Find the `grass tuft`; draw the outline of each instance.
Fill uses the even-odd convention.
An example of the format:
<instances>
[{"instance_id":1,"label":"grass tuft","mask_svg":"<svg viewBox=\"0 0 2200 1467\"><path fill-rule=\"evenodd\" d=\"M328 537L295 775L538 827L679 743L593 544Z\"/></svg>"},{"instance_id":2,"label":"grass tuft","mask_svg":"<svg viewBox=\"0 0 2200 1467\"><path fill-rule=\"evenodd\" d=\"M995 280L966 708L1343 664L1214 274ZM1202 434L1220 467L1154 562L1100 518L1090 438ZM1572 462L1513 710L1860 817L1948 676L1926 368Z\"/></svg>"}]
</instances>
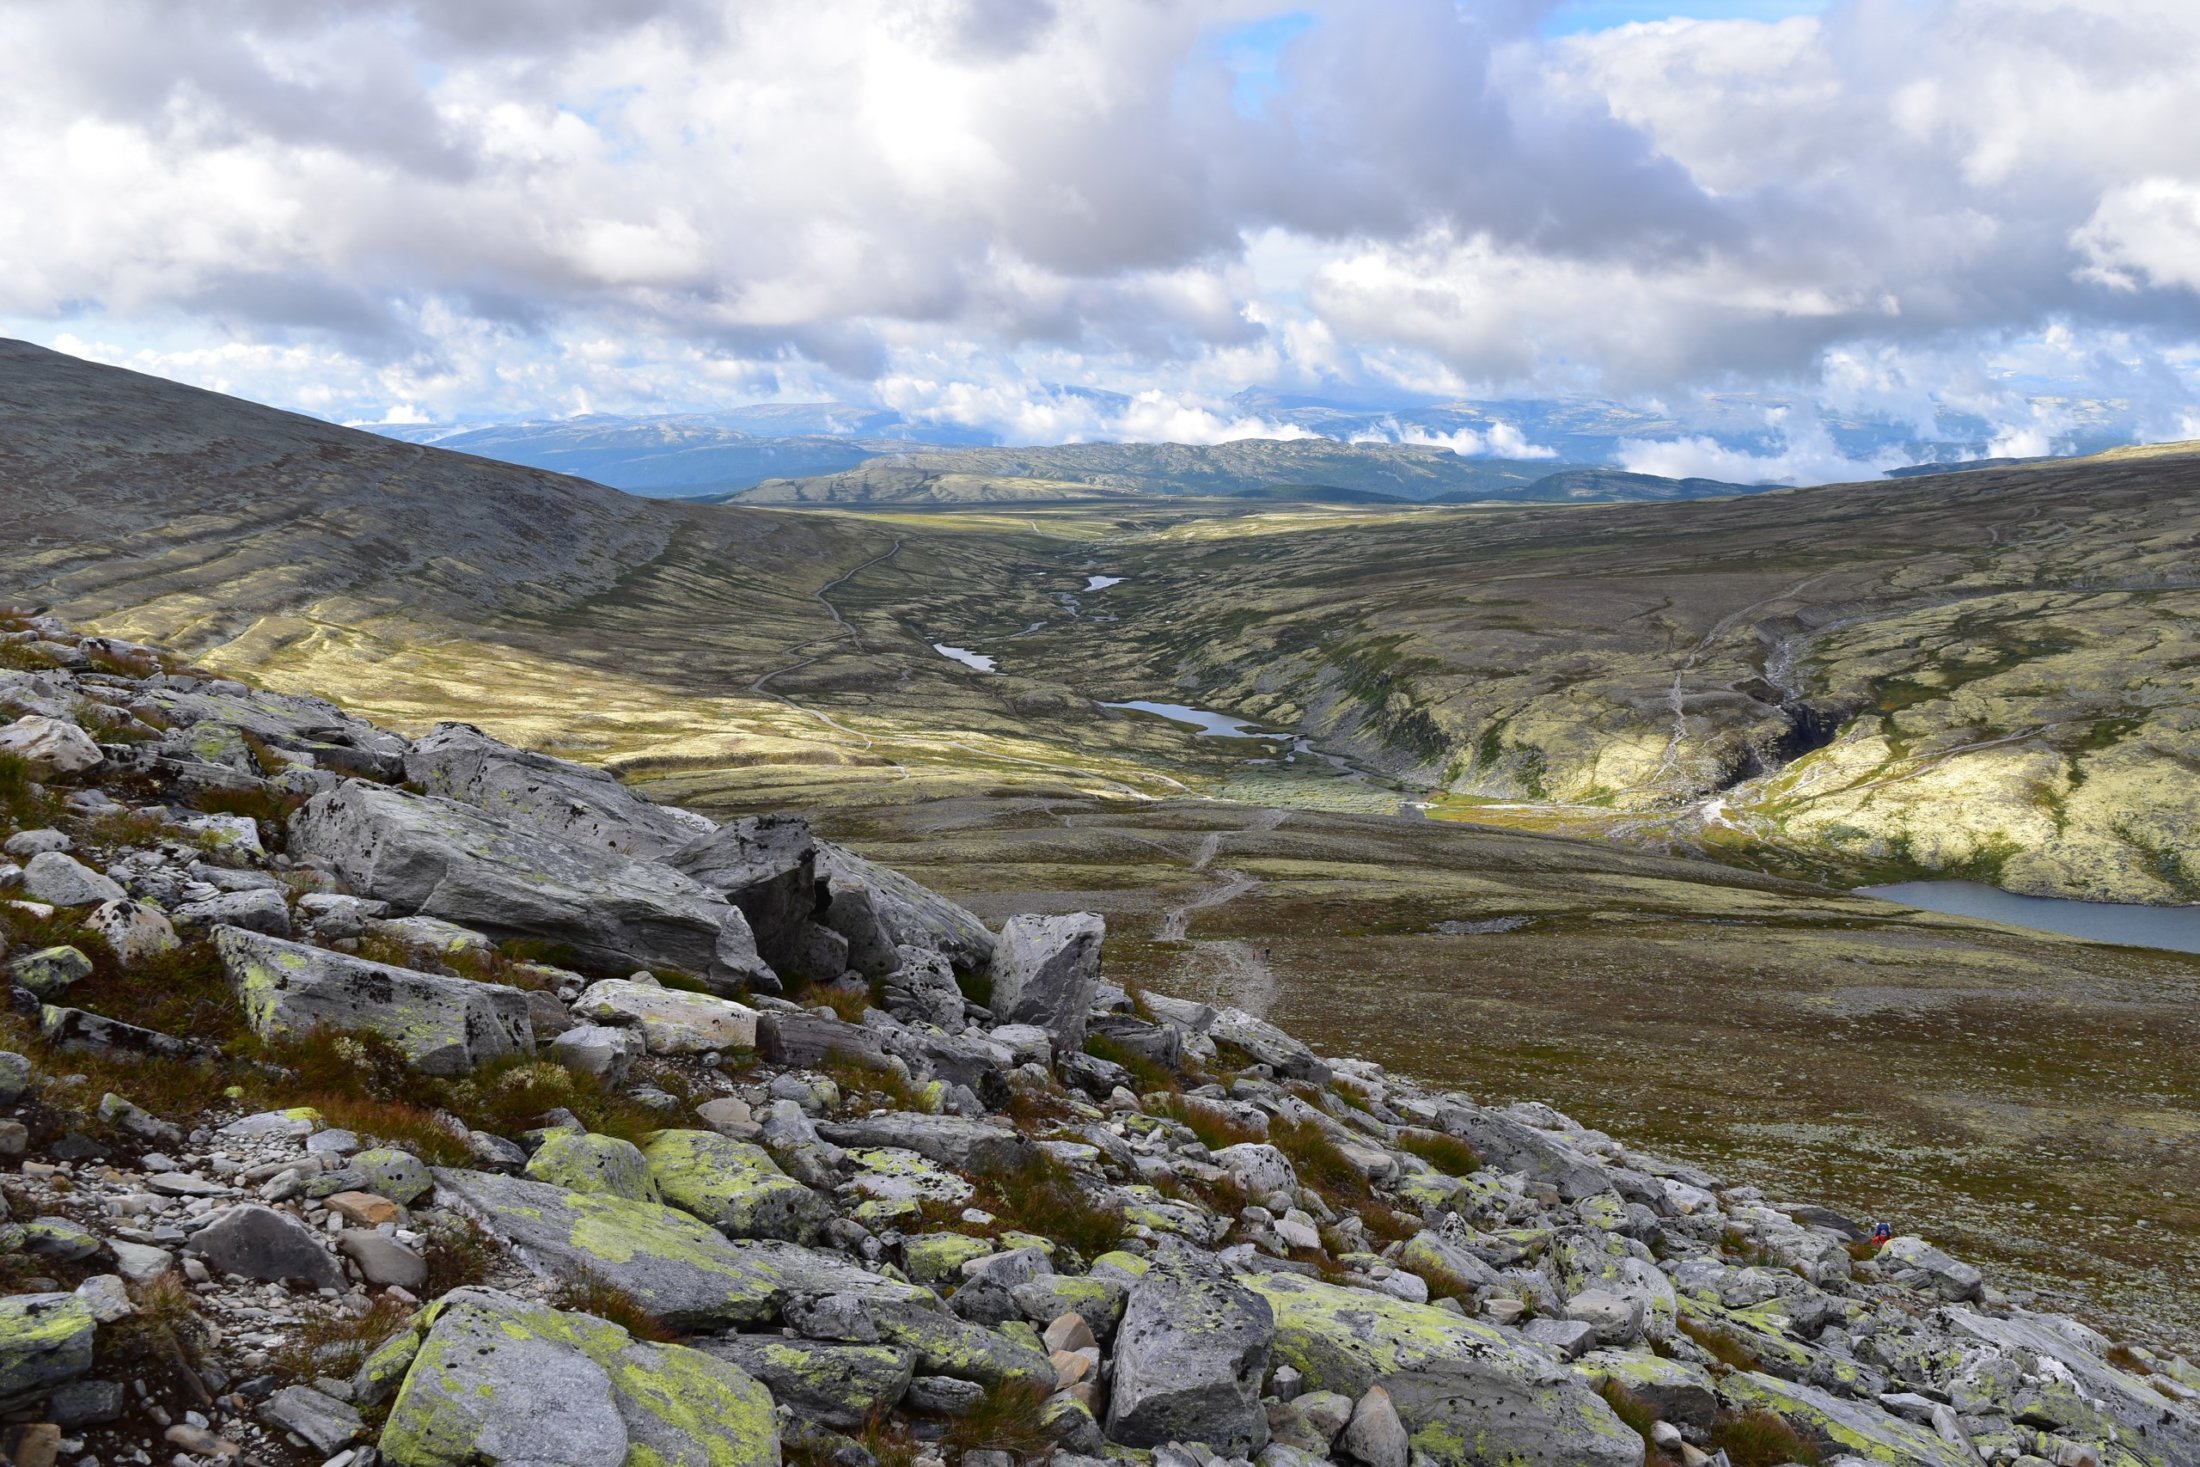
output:
<instances>
[{"instance_id":1,"label":"grass tuft","mask_svg":"<svg viewBox=\"0 0 2200 1467\"><path fill-rule=\"evenodd\" d=\"M674 1343L682 1338L680 1332L651 1312L630 1294L594 1275L581 1272L567 1275L559 1281L553 1293L551 1304L561 1310L588 1314L619 1326L636 1339L658 1343Z\"/></svg>"},{"instance_id":2,"label":"grass tuft","mask_svg":"<svg viewBox=\"0 0 2200 1467\"><path fill-rule=\"evenodd\" d=\"M1006 1228L1021 1230L1051 1239L1089 1260L1120 1246L1127 1227L1120 1206L1093 1196L1064 1162L1036 1148L1024 1165L1011 1172L980 1178L974 1205L994 1214Z\"/></svg>"},{"instance_id":3,"label":"grass tuft","mask_svg":"<svg viewBox=\"0 0 2200 1467\"><path fill-rule=\"evenodd\" d=\"M1779 1417L1769 1412L1757 1410L1723 1418L1714 1424L1709 1437L1714 1450L1723 1450L1734 1467L1778 1467L1796 1462L1807 1467L1818 1467L1822 1457L1816 1445Z\"/></svg>"},{"instance_id":4,"label":"grass tuft","mask_svg":"<svg viewBox=\"0 0 2200 1467\"><path fill-rule=\"evenodd\" d=\"M270 1356L270 1367L275 1374L306 1383L321 1376L348 1379L377 1348L399 1332L411 1318L412 1310L385 1296L376 1298L365 1313L357 1317L313 1315L287 1330L281 1344Z\"/></svg>"},{"instance_id":5,"label":"grass tuft","mask_svg":"<svg viewBox=\"0 0 2200 1467\"><path fill-rule=\"evenodd\" d=\"M1053 1440L1046 1426L1045 1413L1049 1392L1041 1386L1027 1381L1009 1381L990 1390L970 1414L951 1420L942 1441L958 1454L981 1450L1003 1451L1020 1461L1048 1454Z\"/></svg>"},{"instance_id":6,"label":"grass tuft","mask_svg":"<svg viewBox=\"0 0 2200 1467\"><path fill-rule=\"evenodd\" d=\"M1466 1176L1480 1169L1483 1161L1472 1146L1459 1138L1441 1132L1409 1128L1400 1132L1397 1144L1400 1149L1429 1163L1447 1176Z\"/></svg>"},{"instance_id":7,"label":"grass tuft","mask_svg":"<svg viewBox=\"0 0 2200 1467\"><path fill-rule=\"evenodd\" d=\"M1689 1318L1683 1318L1678 1321L1679 1330L1722 1364L1735 1371L1752 1372L1761 1369L1761 1361L1744 1343L1725 1331Z\"/></svg>"},{"instance_id":8,"label":"grass tuft","mask_svg":"<svg viewBox=\"0 0 2200 1467\"><path fill-rule=\"evenodd\" d=\"M1290 1159L1302 1185L1320 1194L1330 1205L1346 1209L1358 1209L1373 1198L1367 1178L1315 1122L1279 1118L1271 1122L1267 1139Z\"/></svg>"}]
</instances>

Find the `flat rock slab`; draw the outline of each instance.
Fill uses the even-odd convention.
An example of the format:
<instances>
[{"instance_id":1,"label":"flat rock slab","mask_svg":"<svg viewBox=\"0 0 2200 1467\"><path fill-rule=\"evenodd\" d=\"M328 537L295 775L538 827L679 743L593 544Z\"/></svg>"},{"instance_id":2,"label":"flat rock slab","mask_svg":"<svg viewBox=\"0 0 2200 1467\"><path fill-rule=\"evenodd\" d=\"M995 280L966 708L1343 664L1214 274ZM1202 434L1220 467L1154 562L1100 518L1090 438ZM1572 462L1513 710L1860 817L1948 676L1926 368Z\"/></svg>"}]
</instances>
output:
<instances>
[{"instance_id":1,"label":"flat rock slab","mask_svg":"<svg viewBox=\"0 0 2200 1467\"><path fill-rule=\"evenodd\" d=\"M511 1053L533 1053L534 1043L525 994L516 989L388 966L234 927L215 931L214 943L254 1031L265 1039L302 1035L318 1027L347 1032L370 1031L390 1041L424 1074L455 1075Z\"/></svg>"},{"instance_id":2,"label":"flat rock slab","mask_svg":"<svg viewBox=\"0 0 2200 1467\"><path fill-rule=\"evenodd\" d=\"M291 820L292 852L326 861L357 894L480 930L494 938L523 937L571 945L589 965L616 969L671 968L694 973L717 988L777 984L737 907L669 867L556 837L457 801L422 797L355 781L311 799Z\"/></svg>"},{"instance_id":3,"label":"flat rock slab","mask_svg":"<svg viewBox=\"0 0 2200 1467\"><path fill-rule=\"evenodd\" d=\"M1337 1392L1357 1400L1376 1384L1386 1389L1417 1453L1444 1467L1502 1461L1528 1467L1641 1467L1644 1443L1578 1375L1539 1351L1507 1337L1496 1328L1429 1307L1281 1273L1239 1276L1242 1284L1270 1302L1275 1325L1274 1359L1300 1371L1307 1389Z\"/></svg>"},{"instance_id":4,"label":"flat rock slab","mask_svg":"<svg viewBox=\"0 0 2200 1467\"><path fill-rule=\"evenodd\" d=\"M901 1401L912 1380L915 1357L911 1351L886 1345L856 1345L763 1335L727 1335L710 1340L699 1346L707 1354L733 1363L765 1385L776 1402L832 1428L848 1432L859 1427L875 1412L891 1409Z\"/></svg>"},{"instance_id":5,"label":"flat rock slab","mask_svg":"<svg viewBox=\"0 0 2200 1467\"><path fill-rule=\"evenodd\" d=\"M819 1134L836 1145L849 1148L891 1148L914 1152L944 1166L980 1174L1008 1173L1029 1161L1035 1153L1030 1141L1008 1125L974 1118L893 1111L880 1115L819 1124Z\"/></svg>"},{"instance_id":6,"label":"flat rock slab","mask_svg":"<svg viewBox=\"0 0 2200 1467\"><path fill-rule=\"evenodd\" d=\"M656 860L709 832L708 819L654 804L618 783L609 773L506 745L469 724L443 722L414 743L403 759L406 779L431 795L471 805L556 838L630 856Z\"/></svg>"},{"instance_id":7,"label":"flat rock slab","mask_svg":"<svg viewBox=\"0 0 2200 1467\"><path fill-rule=\"evenodd\" d=\"M732 1000L614 978L593 984L580 995L572 1009L576 1016L600 1025L637 1028L649 1053L662 1055L753 1049L758 1041L758 1012Z\"/></svg>"},{"instance_id":8,"label":"flat rock slab","mask_svg":"<svg viewBox=\"0 0 2200 1467\"><path fill-rule=\"evenodd\" d=\"M789 1298L848 1293L867 1299L937 1301L926 1291L872 1274L841 1258L784 1242L733 1242L696 1218L673 1208L601 1194L578 1193L523 1179L475 1171L438 1169L438 1200L471 1216L508 1245L540 1276L558 1280L581 1272L611 1284L675 1327L703 1331L763 1323L776 1317Z\"/></svg>"},{"instance_id":9,"label":"flat rock slab","mask_svg":"<svg viewBox=\"0 0 2200 1467\"><path fill-rule=\"evenodd\" d=\"M772 1397L737 1364L686 1347L637 1341L618 1326L592 1316L555 1310L483 1289L462 1289L446 1297L405 1375L378 1445L384 1458L400 1467L459 1467L479 1463L561 1464L565 1467L778 1467L780 1458Z\"/></svg>"}]
</instances>

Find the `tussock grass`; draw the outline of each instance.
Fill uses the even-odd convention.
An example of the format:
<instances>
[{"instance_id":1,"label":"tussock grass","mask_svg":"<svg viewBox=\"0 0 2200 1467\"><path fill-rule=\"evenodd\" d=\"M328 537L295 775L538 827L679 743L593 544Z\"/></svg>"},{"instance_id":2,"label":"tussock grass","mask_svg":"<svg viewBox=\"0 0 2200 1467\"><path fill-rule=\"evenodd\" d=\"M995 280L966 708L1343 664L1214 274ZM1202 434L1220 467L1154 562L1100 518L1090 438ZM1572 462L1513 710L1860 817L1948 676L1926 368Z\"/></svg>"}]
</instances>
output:
<instances>
[{"instance_id":1,"label":"tussock grass","mask_svg":"<svg viewBox=\"0 0 2200 1467\"><path fill-rule=\"evenodd\" d=\"M1655 1406L1616 1380L1608 1379L1599 1386L1599 1393L1623 1424L1643 1439L1645 1450L1645 1467L1673 1467L1673 1460L1662 1453L1652 1443L1651 1430L1660 1418Z\"/></svg>"},{"instance_id":2,"label":"tussock grass","mask_svg":"<svg viewBox=\"0 0 2200 1467\"><path fill-rule=\"evenodd\" d=\"M1005 1228L1025 1231L1051 1239L1088 1260L1118 1247L1125 1236L1125 1220L1119 1206L1090 1194L1067 1165L1044 1151L1035 1150L1029 1160L1014 1171L977 1179L977 1194L972 1204L994 1214Z\"/></svg>"},{"instance_id":3,"label":"tussock grass","mask_svg":"<svg viewBox=\"0 0 2200 1467\"><path fill-rule=\"evenodd\" d=\"M1267 1139L1290 1159L1302 1185L1320 1194L1330 1205L1345 1209L1359 1209L1374 1197L1366 1177L1319 1126L1311 1121L1277 1119L1272 1121Z\"/></svg>"},{"instance_id":4,"label":"tussock grass","mask_svg":"<svg viewBox=\"0 0 2200 1467\"><path fill-rule=\"evenodd\" d=\"M1446 1133L1415 1128L1408 1128L1400 1132L1397 1143L1399 1149L1428 1162L1440 1172L1452 1176L1464 1176L1480 1169L1483 1161L1470 1144Z\"/></svg>"},{"instance_id":5,"label":"tussock grass","mask_svg":"<svg viewBox=\"0 0 2200 1467\"><path fill-rule=\"evenodd\" d=\"M455 1289L481 1284L490 1279L499 1255L498 1247L470 1218L452 1217L428 1233L421 1251L428 1270L422 1295L433 1300Z\"/></svg>"},{"instance_id":6,"label":"tussock grass","mask_svg":"<svg viewBox=\"0 0 2200 1467\"><path fill-rule=\"evenodd\" d=\"M276 1374L305 1383L319 1377L349 1378L379 1346L398 1333L411 1318L412 1310L387 1297L379 1295L364 1314L354 1317L309 1314L305 1320L287 1330L282 1342L270 1355L270 1369Z\"/></svg>"},{"instance_id":7,"label":"tussock grass","mask_svg":"<svg viewBox=\"0 0 2200 1467\"><path fill-rule=\"evenodd\" d=\"M1136 1053L1111 1037L1103 1034L1095 1034L1088 1037L1083 1050L1088 1055L1120 1065L1131 1073L1133 1080L1132 1089L1142 1096L1153 1093L1176 1093L1182 1088L1178 1076L1167 1067L1147 1056Z\"/></svg>"},{"instance_id":8,"label":"tussock grass","mask_svg":"<svg viewBox=\"0 0 2200 1467\"><path fill-rule=\"evenodd\" d=\"M1214 1106L1189 1097L1175 1096L1151 1112L1186 1126L1205 1145L1212 1149L1220 1149L1233 1145L1270 1139L1267 1135Z\"/></svg>"},{"instance_id":9,"label":"tussock grass","mask_svg":"<svg viewBox=\"0 0 2200 1467\"><path fill-rule=\"evenodd\" d=\"M1020 1461L1048 1454L1053 1440L1045 1425L1045 1409L1049 1391L1029 1381L1010 1381L989 1390L971 1414L951 1420L942 1442L958 1453L980 1450L1005 1451Z\"/></svg>"},{"instance_id":10,"label":"tussock grass","mask_svg":"<svg viewBox=\"0 0 2200 1467\"><path fill-rule=\"evenodd\" d=\"M1818 1467L1822 1457L1815 1443L1803 1436L1780 1417L1760 1410L1724 1417L1715 1423L1709 1436L1713 1450L1723 1450L1734 1467L1779 1467L1792 1462L1808 1467Z\"/></svg>"},{"instance_id":11,"label":"tussock grass","mask_svg":"<svg viewBox=\"0 0 2200 1467\"><path fill-rule=\"evenodd\" d=\"M630 1294L592 1274L577 1272L566 1276L559 1281L552 1295L552 1305L561 1310L588 1314L619 1326L636 1339L659 1343L673 1343L683 1338L679 1331L651 1312Z\"/></svg>"},{"instance_id":12,"label":"tussock grass","mask_svg":"<svg viewBox=\"0 0 2200 1467\"><path fill-rule=\"evenodd\" d=\"M1736 1371L1751 1372L1761 1369L1761 1361L1745 1344L1726 1331L1684 1317L1677 1322L1679 1330L1725 1366Z\"/></svg>"}]
</instances>

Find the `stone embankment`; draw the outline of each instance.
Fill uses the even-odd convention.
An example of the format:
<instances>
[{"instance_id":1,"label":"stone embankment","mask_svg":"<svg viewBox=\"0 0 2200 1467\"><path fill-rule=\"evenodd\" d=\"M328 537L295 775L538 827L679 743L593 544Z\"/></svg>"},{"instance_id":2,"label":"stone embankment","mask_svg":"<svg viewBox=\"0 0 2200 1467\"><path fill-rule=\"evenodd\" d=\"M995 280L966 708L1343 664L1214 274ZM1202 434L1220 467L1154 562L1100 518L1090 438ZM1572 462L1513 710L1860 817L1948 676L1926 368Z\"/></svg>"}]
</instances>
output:
<instances>
[{"instance_id":1,"label":"stone embankment","mask_svg":"<svg viewBox=\"0 0 2200 1467\"><path fill-rule=\"evenodd\" d=\"M0 1021L0 1451L25 1467L194 1464L993 1467L1015 1463L1410 1467L1675 1463L2176 1464L2200 1461L2200 1371L2015 1302L1921 1237L1872 1243L1860 1223L1634 1147L1537 1104L1494 1108L1309 1046L1259 1019L1109 983L1099 917L1031 914L992 931L969 912L778 815L717 823L647 803L598 772L507 747L461 724L409 741L324 703L196 675L159 653L18 616L0 634L0 959L13 1005Z\"/></svg>"}]
</instances>

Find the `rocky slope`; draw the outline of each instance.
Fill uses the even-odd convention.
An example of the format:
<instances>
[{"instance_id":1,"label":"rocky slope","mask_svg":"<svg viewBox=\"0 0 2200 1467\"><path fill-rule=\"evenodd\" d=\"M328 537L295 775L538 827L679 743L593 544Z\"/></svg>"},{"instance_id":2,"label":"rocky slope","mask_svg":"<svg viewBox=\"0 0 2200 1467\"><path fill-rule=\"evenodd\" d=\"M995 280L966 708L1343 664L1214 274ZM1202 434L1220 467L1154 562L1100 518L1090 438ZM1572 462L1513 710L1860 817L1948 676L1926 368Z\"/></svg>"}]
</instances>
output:
<instances>
[{"instance_id":1,"label":"rocky slope","mask_svg":"<svg viewBox=\"0 0 2200 1467\"><path fill-rule=\"evenodd\" d=\"M1496 1109L1309 1046L1242 1011L1162 998L1109 982L1099 917L1015 915L997 928L783 816L713 822L643 801L596 771L512 749L461 725L406 740L320 701L266 692L40 618L6 634L0 734L10 1014L3 1022L0 1403L13 1462L341 1463L903 1464L1450 1464L2181 1463L2200 1459L2200 1371L2013 1300L1922 1237L1870 1242L1859 1222L1655 1155L1531 1103Z\"/></svg>"}]
</instances>

